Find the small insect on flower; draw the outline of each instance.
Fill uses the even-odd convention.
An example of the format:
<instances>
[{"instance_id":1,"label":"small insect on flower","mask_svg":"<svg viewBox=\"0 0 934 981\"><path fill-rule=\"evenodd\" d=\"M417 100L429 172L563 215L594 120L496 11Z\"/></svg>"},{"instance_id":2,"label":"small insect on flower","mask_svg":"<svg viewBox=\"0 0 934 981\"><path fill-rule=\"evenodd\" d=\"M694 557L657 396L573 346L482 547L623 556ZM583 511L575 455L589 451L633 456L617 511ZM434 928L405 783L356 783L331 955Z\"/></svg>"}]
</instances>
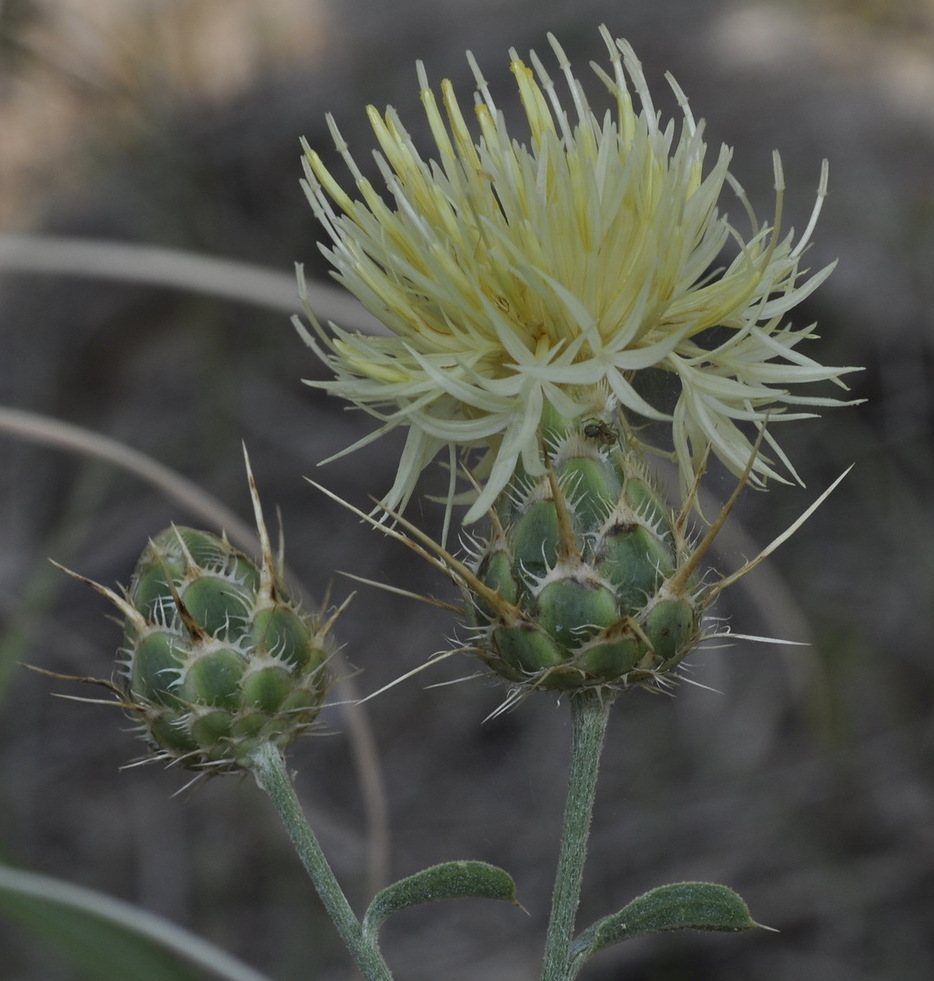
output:
<instances>
[{"instance_id":1,"label":"small insect on flower","mask_svg":"<svg viewBox=\"0 0 934 981\"><path fill-rule=\"evenodd\" d=\"M587 438L601 444L609 445L618 442L620 437L619 431L608 423L598 419L588 419L584 421L582 429L583 435Z\"/></svg>"},{"instance_id":2,"label":"small insect on flower","mask_svg":"<svg viewBox=\"0 0 934 981\"><path fill-rule=\"evenodd\" d=\"M348 400L377 418L379 427L351 450L400 425L409 430L394 484L381 502L392 511L404 507L422 470L445 448L454 473L463 462L478 489L464 522L481 518L519 470L531 477L545 476L542 421L550 413L585 422L588 438L608 441L613 429L629 447L672 455L680 465L682 495L691 487L707 446L737 476L743 472L766 417L770 428L748 478L753 485L797 474L772 433L778 422L807 417L839 400L793 391L803 384L839 380L850 368L824 366L801 350L815 337L815 325L794 327L786 315L826 279L833 265L811 272L801 264L827 190L826 164L821 173L813 212L800 238L781 230L784 179L779 157L774 155L775 214L761 222L729 168L733 151L722 145L707 166L703 130L674 79L667 78L681 109L677 127L656 110L640 64L629 44L600 29L610 66L591 65L610 107L594 106L556 38L548 36L565 94L539 57L509 53L527 129L512 133L475 60L467 54L476 82L472 126L447 79L436 94L419 64L421 96L434 146L424 157L394 110L366 110L379 148L374 154L389 197L384 198L364 175L332 118L328 124L355 190L346 191L318 151L304 143L305 192L331 243L321 246L337 277L393 334L377 337L321 325L308 310L314 332L298 328L336 377L310 383ZM665 372L677 381L675 406L659 402L639 380L645 372ZM720 202L725 190L735 194L743 221L734 222Z\"/></svg>"}]
</instances>

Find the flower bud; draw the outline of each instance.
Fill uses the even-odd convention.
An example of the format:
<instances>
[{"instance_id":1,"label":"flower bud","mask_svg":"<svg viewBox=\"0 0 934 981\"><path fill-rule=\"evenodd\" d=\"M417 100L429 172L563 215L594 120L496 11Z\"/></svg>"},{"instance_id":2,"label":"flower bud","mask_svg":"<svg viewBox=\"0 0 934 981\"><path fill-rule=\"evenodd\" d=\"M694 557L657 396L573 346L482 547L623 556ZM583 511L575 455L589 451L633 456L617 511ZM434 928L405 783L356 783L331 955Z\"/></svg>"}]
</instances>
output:
<instances>
[{"instance_id":1,"label":"flower bud","mask_svg":"<svg viewBox=\"0 0 934 981\"><path fill-rule=\"evenodd\" d=\"M158 534L143 551L126 594L127 611L121 664L122 684L127 700L140 715L149 740L163 753L189 767L224 770L238 767L254 747L265 740L283 746L314 722L327 689L327 641L313 617L303 616L277 583L267 589L265 573L223 538L189 528L172 527Z\"/></svg>"},{"instance_id":2,"label":"flower bud","mask_svg":"<svg viewBox=\"0 0 934 981\"><path fill-rule=\"evenodd\" d=\"M694 577L675 574L689 562L691 552L678 522L637 461L593 424L572 425L565 421L550 432L553 454L548 473L539 479L517 478L496 502L493 534L471 562L478 588L471 588L471 577L462 578L469 626L473 632L471 648L496 672L511 681L537 688L568 690L590 687L620 688L635 684L658 686L700 640L702 610Z\"/></svg>"},{"instance_id":3,"label":"flower bud","mask_svg":"<svg viewBox=\"0 0 934 981\"><path fill-rule=\"evenodd\" d=\"M281 563L273 557L253 478L248 471L262 555L259 565L231 545L225 537L187 527L172 526L157 534L143 550L124 595L85 579L118 607L124 616L124 635L115 683L105 682L137 722L157 757L195 770L223 772L244 768L252 752L266 742L282 748L314 724L329 687L328 660L334 649L329 630L343 607L327 618L303 613L284 587Z\"/></svg>"}]
</instances>

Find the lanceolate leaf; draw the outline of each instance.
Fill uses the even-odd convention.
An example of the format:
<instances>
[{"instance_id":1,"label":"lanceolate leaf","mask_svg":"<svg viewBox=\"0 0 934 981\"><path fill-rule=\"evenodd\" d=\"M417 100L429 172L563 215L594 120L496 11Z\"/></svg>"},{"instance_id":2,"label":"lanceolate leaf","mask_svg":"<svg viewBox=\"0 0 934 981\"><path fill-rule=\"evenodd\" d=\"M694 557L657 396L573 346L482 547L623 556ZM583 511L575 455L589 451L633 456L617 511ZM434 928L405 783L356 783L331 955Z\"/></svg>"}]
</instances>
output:
<instances>
[{"instance_id":1,"label":"lanceolate leaf","mask_svg":"<svg viewBox=\"0 0 934 981\"><path fill-rule=\"evenodd\" d=\"M682 882L658 887L636 898L621 910L598 921L578 936L574 944L574 957L578 965L603 948L649 933L683 929L734 932L744 931L760 926L751 917L744 901L733 891L722 885L703 882Z\"/></svg>"},{"instance_id":2,"label":"lanceolate leaf","mask_svg":"<svg viewBox=\"0 0 934 981\"><path fill-rule=\"evenodd\" d=\"M133 978L148 981L197 981L209 975L229 981L270 981L266 977L212 945L159 917L97 892L46 876L11 868L0 863L0 913L25 927L44 943L54 946L86 981L128 981Z\"/></svg>"},{"instance_id":3,"label":"lanceolate leaf","mask_svg":"<svg viewBox=\"0 0 934 981\"><path fill-rule=\"evenodd\" d=\"M364 917L363 928L365 934L373 938L382 924L389 915L407 907L447 899L474 897L507 900L517 905L515 885L511 877L502 869L480 861L453 861L430 867L389 886L376 895Z\"/></svg>"}]
</instances>

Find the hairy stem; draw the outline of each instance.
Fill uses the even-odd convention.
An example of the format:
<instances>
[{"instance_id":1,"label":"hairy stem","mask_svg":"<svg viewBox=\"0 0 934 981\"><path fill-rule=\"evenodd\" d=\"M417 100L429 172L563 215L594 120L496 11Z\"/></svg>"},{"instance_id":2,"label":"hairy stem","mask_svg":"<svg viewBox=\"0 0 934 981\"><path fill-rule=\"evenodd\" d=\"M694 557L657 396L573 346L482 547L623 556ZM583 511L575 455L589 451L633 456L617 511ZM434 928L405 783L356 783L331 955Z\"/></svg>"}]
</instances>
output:
<instances>
[{"instance_id":1,"label":"hairy stem","mask_svg":"<svg viewBox=\"0 0 934 981\"><path fill-rule=\"evenodd\" d=\"M608 719L610 702L593 691L585 691L571 699L572 723L572 741L568 792L560 850L553 894L550 920L547 932L542 981L569 981L574 975L571 953L576 913L578 907L600 759Z\"/></svg>"},{"instance_id":2,"label":"hairy stem","mask_svg":"<svg viewBox=\"0 0 934 981\"><path fill-rule=\"evenodd\" d=\"M346 946L364 977L369 981L392 981L392 976L377 947L365 939L361 927L326 859L317 839L308 823L294 789L281 752L274 746L268 743L258 748L250 757L250 768L259 787L270 797L317 892Z\"/></svg>"}]
</instances>

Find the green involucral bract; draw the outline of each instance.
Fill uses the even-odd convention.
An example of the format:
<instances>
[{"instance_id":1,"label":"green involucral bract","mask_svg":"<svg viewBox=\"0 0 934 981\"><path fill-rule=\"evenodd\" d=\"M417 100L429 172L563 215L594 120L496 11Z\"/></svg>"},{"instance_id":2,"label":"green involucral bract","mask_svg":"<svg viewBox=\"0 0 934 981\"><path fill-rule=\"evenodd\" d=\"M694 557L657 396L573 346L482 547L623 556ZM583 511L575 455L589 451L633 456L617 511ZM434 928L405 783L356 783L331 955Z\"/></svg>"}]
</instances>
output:
<instances>
[{"instance_id":1,"label":"green involucral bract","mask_svg":"<svg viewBox=\"0 0 934 981\"><path fill-rule=\"evenodd\" d=\"M467 587L466 609L473 651L493 670L510 681L538 688L563 690L593 687L657 686L701 640L702 605L695 576L678 574L688 564L693 552L683 532L683 520L671 512L634 455L624 450L609 424L586 420L573 422L552 418L544 431L551 472L533 480L519 473L497 500L491 520L492 534L474 557L471 568L486 591Z\"/></svg>"},{"instance_id":2,"label":"green involucral bract","mask_svg":"<svg viewBox=\"0 0 934 981\"><path fill-rule=\"evenodd\" d=\"M282 748L314 722L327 690L328 636L315 617L304 615L290 599L269 554L265 554L261 568L223 539L207 532L173 526L159 533L143 550L121 608L126 613L120 687L158 754L192 768L219 771L239 768L257 745L268 741Z\"/></svg>"},{"instance_id":3,"label":"green involucral bract","mask_svg":"<svg viewBox=\"0 0 934 981\"><path fill-rule=\"evenodd\" d=\"M142 551L128 589L119 592L70 572L108 598L124 616L124 637L118 660L118 677L113 681L82 678L109 688L141 729L156 758L199 771L216 773L249 768L254 753L265 744L281 749L314 724L330 686L328 660L336 649L329 632L349 600L328 614L304 613L285 587L281 544L278 557L273 552L255 483L247 461L247 473L261 555L257 563L231 545L225 536L174 525L157 534Z\"/></svg>"}]
</instances>

